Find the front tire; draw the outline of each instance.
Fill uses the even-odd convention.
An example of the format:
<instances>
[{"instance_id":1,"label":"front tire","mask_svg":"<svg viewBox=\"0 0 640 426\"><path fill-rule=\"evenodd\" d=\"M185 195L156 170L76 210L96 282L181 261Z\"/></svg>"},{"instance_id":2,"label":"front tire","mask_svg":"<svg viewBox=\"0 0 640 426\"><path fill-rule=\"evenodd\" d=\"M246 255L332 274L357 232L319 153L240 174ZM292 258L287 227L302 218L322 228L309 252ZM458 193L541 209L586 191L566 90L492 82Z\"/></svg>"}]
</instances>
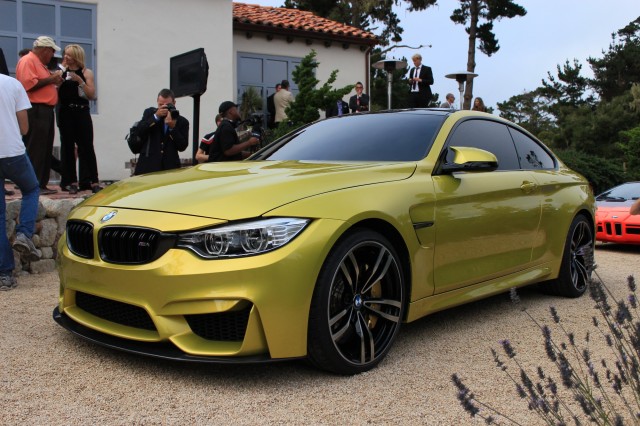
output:
<instances>
[{"instance_id":1,"label":"front tire","mask_svg":"<svg viewBox=\"0 0 640 426\"><path fill-rule=\"evenodd\" d=\"M404 278L399 258L390 242L378 232L359 228L338 242L325 261L314 290L309 319L308 356L312 363L320 368L340 374L357 374L374 368L387 354L398 332L404 314L405 296Z\"/></svg>"},{"instance_id":2,"label":"front tire","mask_svg":"<svg viewBox=\"0 0 640 426\"><path fill-rule=\"evenodd\" d=\"M563 257L558 277L557 279L544 284L543 289L548 293L561 296L574 298L579 297L585 292L588 286L593 266L593 256L594 246L593 229L588 219L582 215L578 215L573 221L569 229L564 249Z\"/></svg>"}]
</instances>

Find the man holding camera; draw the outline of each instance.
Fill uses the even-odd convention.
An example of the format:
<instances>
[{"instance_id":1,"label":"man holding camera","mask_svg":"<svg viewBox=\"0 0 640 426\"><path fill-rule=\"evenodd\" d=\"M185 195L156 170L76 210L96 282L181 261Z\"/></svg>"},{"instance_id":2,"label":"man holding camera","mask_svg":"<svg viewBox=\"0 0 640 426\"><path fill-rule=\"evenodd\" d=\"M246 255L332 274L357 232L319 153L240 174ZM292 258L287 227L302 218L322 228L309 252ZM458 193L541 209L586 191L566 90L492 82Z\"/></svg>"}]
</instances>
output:
<instances>
[{"instance_id":1,"label":"man holding camera","mask_svg":"<svg viewBox=\"0 0 640 426\"><path fill-rule=\"evenodd\" d=\"M215 134L215 142L211 145L208 160L209 162L232 161L239 161L249 156L251 147L256 145L261 141L254 133L245 141L241 142L236 131L237 124L241 117L238 111L236 104L230 101L220 103L219 112L223 119Z\"/></svg>"},{"instance_id":2,"label":"man holding camera","mask_svg":"<svg viewBox=\"0 0 640 426\"><path fill-rule=\"evenodd\" d=\"M138 134L145 141L137 161L134 175L138 175L165 170L180 168L181 164L178 152L184 151L188 146L189 123L187 119L180 115L175 106L175 94L169 89L162 89L157 95L157 108L152 107L145 110L142 118L138 124Z\"/></svg>"}]
</instances>

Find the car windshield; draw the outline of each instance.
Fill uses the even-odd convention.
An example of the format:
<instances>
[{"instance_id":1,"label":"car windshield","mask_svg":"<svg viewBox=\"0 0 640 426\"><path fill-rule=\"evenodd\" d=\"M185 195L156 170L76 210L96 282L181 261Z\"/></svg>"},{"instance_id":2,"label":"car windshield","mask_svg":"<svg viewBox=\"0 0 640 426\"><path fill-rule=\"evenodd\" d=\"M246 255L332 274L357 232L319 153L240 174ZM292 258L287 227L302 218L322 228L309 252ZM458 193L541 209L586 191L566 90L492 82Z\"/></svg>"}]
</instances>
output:
<instances>
[{"instance_id":1,"label":"car windshield","mask_svg":"<svg viewBox=\"0 0 640 426\"><path fill-rule=\"evenodd\" d=\"M258 152L250 160L349 161L418 161L426 156L440 127L446 118L446 114L438 113L427 114L415 111L356 114L323 120L302 128L289 134Z\"/></svg>"},{"instance_id":2,"label":"car windshield","mask_svg":"<svg viewBox=\"0 0 640 426\"><path fill-rule=\"evenodd\" d=\"M613 188L597 196L597 201L620 201L635 200L640 198L640 183L627 183Z\"/></svg>"}]
</instances>

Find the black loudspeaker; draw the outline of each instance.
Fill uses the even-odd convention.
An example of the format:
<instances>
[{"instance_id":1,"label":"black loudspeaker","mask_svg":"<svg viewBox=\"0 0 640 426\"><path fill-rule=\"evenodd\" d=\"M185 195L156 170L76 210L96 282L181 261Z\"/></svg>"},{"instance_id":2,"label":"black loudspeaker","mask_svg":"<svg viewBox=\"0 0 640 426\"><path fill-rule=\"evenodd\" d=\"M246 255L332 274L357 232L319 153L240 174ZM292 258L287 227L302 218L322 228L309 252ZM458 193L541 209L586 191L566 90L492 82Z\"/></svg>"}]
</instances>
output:
<instances>
[{"instance_id":1,"label":"black loudspeaker","mask_svg":"<svg viewBox=\"0 0 640 426\"><path fill-rule=\"evenodd\" d=\"M169 58L170 60L170 88L174 93L176 97L199 95L203 94L206 90L209 68L206 56L204 52L204 47Z\"/></svg>"}]
</instances>

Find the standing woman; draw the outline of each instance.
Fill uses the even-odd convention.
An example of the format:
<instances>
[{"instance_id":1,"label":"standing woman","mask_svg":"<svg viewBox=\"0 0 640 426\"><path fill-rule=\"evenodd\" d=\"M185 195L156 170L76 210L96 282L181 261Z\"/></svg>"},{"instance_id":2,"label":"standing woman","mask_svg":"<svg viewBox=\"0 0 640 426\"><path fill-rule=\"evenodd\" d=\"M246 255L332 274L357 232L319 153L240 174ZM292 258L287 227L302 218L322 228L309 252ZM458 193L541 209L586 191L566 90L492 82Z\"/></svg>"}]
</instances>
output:
<instances>
[{"instance_id":1,"label":"standing woman","mask_svg":"<svg viewBox=\"0 0 640 426\"><path fill-rule=\"evenodd\" d=\"M89 101L95 99L96 92L93 71L85 67L85 53L82 47L76 44L66 45L62 65L66 68L62 75L64 80L59 89L59 119L58 124L60 132L62 169L61 188L74 195L80 189L91 189L94 193L100 191L96 158L93 141L93 129ZM79 169L81 186L78 185L78 176L76 172L76 160L75 151L76 145L79 164Z\"/></svg>"},{"instance_id":2,"label":"standing woman","mask_svg":"<svg viewBox=\"0 0 640 426\"><path fill-rule=\"evenodd\" d=\"M487 112L487 109L481 97L476 97L473 105L472 110L475 111Z\"/></svg>"}]
</instances>

